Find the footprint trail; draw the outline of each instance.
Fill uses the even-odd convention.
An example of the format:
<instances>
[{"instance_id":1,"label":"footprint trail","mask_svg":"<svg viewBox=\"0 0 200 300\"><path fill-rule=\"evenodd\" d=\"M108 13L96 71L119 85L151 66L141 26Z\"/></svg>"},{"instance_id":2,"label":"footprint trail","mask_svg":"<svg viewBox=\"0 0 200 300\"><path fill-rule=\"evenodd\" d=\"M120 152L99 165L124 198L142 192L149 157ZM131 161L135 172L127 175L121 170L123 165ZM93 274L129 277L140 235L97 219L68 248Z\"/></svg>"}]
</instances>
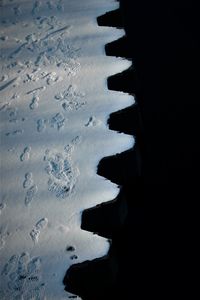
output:
<instances>
[{"instance_id":1,"label":"footprint trail","mask_svg":"<svg viewBox=\"0 0 200 300\"><path fill-rule=\"evenodd\" d=\"M107 79L111 75L122 72L131 66L130 62L124 59L106 56L104 50L105 42L116 40L124 35L124 31L116 28L100 28L97 24L96 18L108 11L115 10L120 4L114 0L86 0L82 1L66 0L36 0L32 1L14 0L2 0L0 4L2 14L0 34L1 51L0 56L0 120L1 142L0 153L1 159L0 170L1 174L0 189L0 299L5 300L63 300L81 298L65 290L63 282L66 273L72 265L100 258L108 254L110 243L106 238L81 229L81 215L84 210L115 199L119 192L119 186L97 174L98 165L101 159L130 149L134 144L133 136L109 130L107 122L110 114L134 104L134 98L130 95L108 90Z\"/></svg>"}]
</instances>

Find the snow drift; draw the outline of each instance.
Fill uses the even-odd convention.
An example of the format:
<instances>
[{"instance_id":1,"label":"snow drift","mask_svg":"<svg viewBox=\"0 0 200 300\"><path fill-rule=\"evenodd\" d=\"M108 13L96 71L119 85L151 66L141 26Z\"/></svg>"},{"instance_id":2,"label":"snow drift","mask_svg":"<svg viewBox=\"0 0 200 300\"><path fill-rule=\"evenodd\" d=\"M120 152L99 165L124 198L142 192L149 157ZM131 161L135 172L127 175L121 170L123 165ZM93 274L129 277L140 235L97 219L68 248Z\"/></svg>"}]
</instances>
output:
<instances>
[{"instance_id":1,"label":"snow drift","mask_svg":"<svg viewBox=\"0 0 200 300\"><path fill-rule=\"evenodd\" d=\"M124 35L124 31L114 28L98 27L96 17L108 11L118 8L118 3L113 0L64 0L46 1L2 0L0 4L1 13L0 42L1 46L0 61L1 76L0 81L1 176L0 221L0 298L8 300L17 299L42 299L55 300L68 299L71 295L64 290L63 279L66 271L72 264L104 256L108 253L109 243L107 239L80 229L82 210L113 199L119 194L119 186L96 174L98 163L103 157L120 153L132 147L134 143L134 137L108 129L107 123L110 113L134 104L134 98L126 94L108 90L106 80L110 76L128 68L131 63L124 59L105 56L104 45Z\"/></svg>"}]
</instances>

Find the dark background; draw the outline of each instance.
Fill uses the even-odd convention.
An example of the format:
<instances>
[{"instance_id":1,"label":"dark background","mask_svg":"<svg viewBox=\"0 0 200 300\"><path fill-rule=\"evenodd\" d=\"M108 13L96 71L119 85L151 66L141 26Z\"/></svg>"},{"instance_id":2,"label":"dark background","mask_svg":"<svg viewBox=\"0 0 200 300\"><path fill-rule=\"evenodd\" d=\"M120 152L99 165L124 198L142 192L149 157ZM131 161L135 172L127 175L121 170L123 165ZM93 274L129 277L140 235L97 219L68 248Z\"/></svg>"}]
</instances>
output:
<instances>
[{"instance_id":1,"label":"dark background","mask_svg":"<svg viewBox=\"0 0 200 300\"><path fill-rule=\"evenodd\" d=\"M85 300L112 299L167 299L181 296L193 298L194 288L196 284L195 273L196 264L195 257L197 238L196 232L198 216L197 206L199 199L199 171L198 160L200 152L199 147L199 72L200 68L199 57L200 53L199 44L199 11L197 1L161 0L120 0L120 14L108 14L108 18L99 18L99 25L124 26L127 37L121 41L106 46L107 55L122 56L133 59L133 67L125 73L108 78L108 88L127 91L135 95L137 102L136 106L112 115L109 122L110 128L132 134L136 137L136 146L134 150L113 158L102 160L97 173L110 179L123 187L115 206L99 208L83 215L83 229L97 232L101 235L113 239L109 257L104 260L84 264L69 271L67 277L68 289L77 293ZM123 220L123 225L116 223L115 215L117 211L122 218L125 202L127 206L127 214Z\"/></svg>"},{"instance_id":2,"label":"dark background","mask_svg":"<svg viewBox=\"0 0 200 300\"><path fill-rule=\"evenodd\" d=\"M196 215L195 210L198 204L199 194L199 118L200 109L199 102L199 71L200 67L199 60L200 51L199 46L199 34L200 24L198 1L174 0L165 1L131 0L121 0L120 3L129 49L135 70L135 81L130 82L134 90L142 118L144 150L142 170L144 182L143 186L145 215L143 226L135 225L130 213L129 218L130 226L128 230L130 235L127 244L131 258L121 274L121 278L124 283L124 291L132 299L142 299L146 296L162 299L166 296L185 294L191 297L192 291L190 281L194 280L193 274L196 262L192 260L195 252L195 223ZM134 201L134 190L130 197ZM129 269L131 275L125 275ZM132 240L132 246L128 247ZM134 242L134 231L136 238Z\"/></svg>"},{"instance_id":3,"label":"dark background","mask_svg":"<svg viewBox=\"0 0 200 300\"><path fill-rule=\"evenodd\" d=\"M161 192L166 201L166 207L172 202L172 186L178 194L174 200L182 202L179 196L185 188L187 193L191 183L195 183L196 175L196 160L199 153L198 141L199 121L199 20L199 10L196 1L166 1L122 0L120 1L128 43L137 79L136 88L136 98L141 111L144 128L146 154L145 167L145 179L147 188L156 192Z\"/></svg>"},{"instance_id":4,"label":"dark background","mask_svg":"<svg viewBox=\"0 0 200 300\"><path fill-rule=\"evenodd\" d=\"M175 1L121 0L120 3L129 49L135 70L134 81L128 83L133 87L141 114L143 129L142 134L144 152L142 170L144 182L143 188L145 216L143 226L135 225L130 213L127 242L127 250L130 255L119 280L124 283L124 292L132 299L141 299L145 296L159 298L182 293L191 297L192 289L189 282L193 278L191 270L194 252L195 228L194 222L196 218L195 208L197 208L199 196L199 168L198 163L199 153L199 71L200 67L199 60L200 51L199 46L199 16L198 1ZM129 198L134 202L134 190ZM130 269L130 275L126 274ZM132 240L132 246L129 246Z\"/></svg>"}]
</instances>

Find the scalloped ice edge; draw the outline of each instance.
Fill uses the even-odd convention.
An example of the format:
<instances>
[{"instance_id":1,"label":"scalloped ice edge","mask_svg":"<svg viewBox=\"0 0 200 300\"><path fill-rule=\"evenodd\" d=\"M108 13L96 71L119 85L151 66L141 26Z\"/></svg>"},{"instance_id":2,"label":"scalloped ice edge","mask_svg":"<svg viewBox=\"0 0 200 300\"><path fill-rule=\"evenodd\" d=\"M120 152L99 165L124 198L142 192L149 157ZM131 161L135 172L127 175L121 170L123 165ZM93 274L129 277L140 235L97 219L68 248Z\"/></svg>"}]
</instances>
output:
<instances>
[{"instance_id":1,"label":"scalloped ice edge","mask_svg":"<svg viewBox=\"0 0 200 300\"><path fill-rule=\"evenodd\" d=\"M100 43L95 51L95 57L85 57L81 58L85 71L83 70L79 78L77 74L77 82L83 84L82 78L84 74L86 84L93 71L96 78L99 73L99 83L95 88L95 82L88 83L91 84L88 94L93 88L96 93L87 98L88 107L92 106L92 100L96 99L94 115L102 122L95 132L96 141L94 143L94 136L93 127L83 129L82 135L84 141L76 151L77 157L81 159L80 166L80 175L78 179L79 186L77 189L77 193L70 197L70 201L66 203L59 201L59 207L55 205L55 199L50 196L42 198L44 185L43 183L39 185L39 197L44 202L37 207L38 199L32 205L27 214L27 208L21 208L20 206L23 201L17 194L16 199L16 206L13 212L13 216L19 212L23 214L20 221L29 224L23 228L23 232L16 231L17 240L13 246L12 242L13 249L7 249L8 254L5 253L5 257L12 255L13 251L19 253L25 244L27 250L34 256L42 256L45 270L44 278L47 282L47 300L63 300L67 298L67 294L63 288L62 281L67 269L77 261L71 261L66 255L65 249L61 246L65 246L68 241L75 245L79 257L78 263L106 256L109 250L109 243L107 239L80 229L81 219L81 212L85 209L104 202L112 201L119 194L119 187L104 177L97 175L97 167L100 160L104 157L114 155L129 149L134 146L134 140L133 136L113 131L109 129L107 123L110 113L134 104L134 98L126 93L107 90L107 77L116 74L130 67L131 63L127 59L112 57L106 57L104 48L105 44L121 37L124 32L120 29L98 27L96 19L98 16L105 13L110 10L117 9L120 4L112 0L88 0L87 2L90 7L88 19L85 26L93 27L93 31L100 34ZM24 233L29 236L30 231L38 220L36 216L46 217L50 220L48 229L43 240L41 236L39 244L33 247L31 239L27 241ZM38 175L37 170L37 161L40 156L38 152L37 155L31 156L32 162L27 166L34 168L33 173ZM73 134L78 130L75 122L78 116L74 114L70 119L71 130L70 135L74 138ZM80 124L86 124L90 115L86 110L84 113L77 113L80 120ZM26 129L24 134L26 142L33 142L36 144L34 139ZM53 102L50 109L48 103L42 103L43 109L42 113L45 119L46 108L53 112ZM60 134L60 140L63 136L63 142L59 140L59 150L64 148L65 144L64 139L66 132ZM79 4L85 6L85 1L84 3L77 0L68 0L71 6ZM16 162L20 175L24 175L21 162ZM49 139L54 138L53 145L56 143L57 135L49 133ZM18 186L18 178L13 179L13 173L11 179L12 184ZM20 148L23 144L23 138L18 137ZM101 61L95 70L95 60L98 64L98 57ZM85 153L88 155L84 162L83 158ZM88 39L89 44L92 38L89 34ZM36 147L34 144L32 150L33 154ZM54 221L58 215L60 220ZM41 145L42 151L46 149ZM34 178L37 182L37 177L35 174ZM88 70L91 74L87 77ZM23 112L28 108L22 108ZM31 208L35 209L32 214ZM12 212L9 218L12 219ZM37 114L33 111L32 115ZM85 181L81 180L87 177ZM19 180L23 180L22 176ZM66 220L68 215L69 220Z\"/></svg>"},{"instance_id":2,"label":"scalloped ice edge","mask_svg":"<svg viewBox=\"0 0 200 300\"><path fill-rule=\"evenodd\" d=\"M114 11L119 8L119 3L115 0L106 0L102 1L96 0L100 2L103 7L104 3L107 7L99 8L98 15L90 22L98 26L98 28L97 31L104 33L106 35L101 39L105 40L101 50L104 54L109 63L109 68L102 70L104 71L103 75L104 87L102 88L104 91L104 98L107 93L107 97L112 100L109 104L110 108L106 114L104 112L106 124L106 128L108 134L111 133L111 137L116 136L120 139L117 141L117 145L113 150L113 146L112 142L105 145L103 153L100 155L97 153L92 163L97 172L98 165L101 160L105 157L116 155L133 148L135 144L135 140L134 136L119 132L115 131L109 129L107 122L109 118L111 113L119 111L135 104L135 100L134 96L122 91L109 90L107 86L107 80L110 76L119 74L131 67L133 65L131 60L125 58L112 56L106 56L105 49L106 44L117 40L125 35L125 30L120 28L113 27L107 26L99 26L97 22L97 18L105 13ZM119 187L106 178L100 176L96 173L94 174L92 166L87 174L88 176L91 171L91 177L96 175L98 177L102 178L117 187L118 193L117 191L113 199L109 199L108 201L112 201L118 194L119 190ZM107 201L105 199L104 201L97 204L100 204ZM103 118L103 112L100 118ZM99 148L98 142L96 147ZM91 206L86 207L90 208Z\"/></svg>"},{"instance_id":3,"label":"scalloped ice edge","mask_svg":"<svg viewBox=\"0 0 200 300\"><path fill-rule=\"evenodd\" d=\"M135 104L135 100L134 96L128 94L122 91L108 90L107 85L107 80L109 76L115 75L121 73L127 69L132 66L132 61L124 58L112 56L108 58L111 62L112 70L108 69L110 70L106 73L107 76L105 80L105 85L107 89L107 93L108 97L112 97L120 99L120 100L117 104L117 100L113 105L113 106L106 115L105 119L106 123L111 113L116 112L122 109L126 108ZM107 130L111 131L116 133L118 137L120 136L119 144L115 145L114 150L112 142L110 142L110 145L106 145L104 153L101 153L101 155L97 154L93 163L93 167L97 166L96 167L96 173L97 171L98 165L101 160L106 157L111 156L122 153L127 150L133 148L135 144L135 138L131 135L126 134L113 131L109 129L107 123ZM109 36L104 38L105 42L103 49L105 55L105 45L110 42L117 40L125 35L125 31L122 29L118 29L114 27L106 27L100 26L101 30L107 33L114 33L115 37L110 40ZM101 203L97 198L96 204L92 206L86 205L85 209L80 213L80 219L84 210L90 208L94 207L99 204L101 204L105 202L109 202L113 200L118 196L120 189L117 185L112 183L111 181L106 178L93 173L93 170L92 173L91 178L95 176L95 175L100 177L112 184L115 189L115 196L108 200L106 199L103 200L101 196ZM95 257L101 259L107 256L110 247L108 247L107 250L102 257ZM118 2L115 9L119 8ZM103 13L109 12L108 10ZM90 176L88 172L87 176ZM102 238L104 239L108 241L108 239ZM88 260L91 261L91 259Z\"/></svg>"},{"instance_id":4,"label":"scalloped ice edge","mask_svg":"<svg viewBox=\"0 0 200 300\"><path fill-rule=\"evenodd\" d=\"M117 111L135 104L135 98L131 95L122 91L116 91L107 89L107 80L109 76L115 75L122 72L126 70L132 66L132 62L127 59L119 57L106 57L110 64L109 64L112 68L105 69L103 74L104 88L102 85L102 90L104 90L104 98L106 93L108 98L113 100L117 98L120 101L110 101L109 112L105 113L106 112L102 113L101 118L103 118L104 113L104 122L106 122L106 126L107 134L111 132L111 137L114 136L118 137L117 146L115 140L115 147L110 139L108 144L106 144L102 147L102 139L100 145L96 144L98 150L99 146L105 150L100 153L96 152L96 156L94 157L90 166L87 172L83 174L89 177L94 180L93 187L98 189L99 183L99 178L105 185L105 182L112 186L112 190L110 195L106 192L99 197L96 194L95 203L90 204L90 201L86 202L84 208L79 216L81 218L77 221L81 223L82 214L85 209L91 208L103 203L112 201L119 195L120 187L106 178L98 175L97 170L99 162L105 157L111 156L122 153L134 147L135 141L134 137L131 135L116 132L109 129L107 122L111 113ZM103 53L105 55L105 45L110 42L117 40L125 35L125 31L122 29L118 29L114 27L102 27L98 26L98 30L107 34L104 38ZM94 259L89 258L88 261L95 259L101 259L107 256L110 248L110 243L108 239L102 237L102 241L109 242L105 244L104 253L93 258ZM119 8L119 3L114 2L115 4L114 10ZM101 14L111 11L112 10L104 10ZM95 177L98 179L95 184ZM113 1L111 0L110 3L113 3ZM97 21L94 22L97 24ZM106 131L103 133L106 134ZM88 232L83 230L81 231Z\"/></svg>"}]
</instances>

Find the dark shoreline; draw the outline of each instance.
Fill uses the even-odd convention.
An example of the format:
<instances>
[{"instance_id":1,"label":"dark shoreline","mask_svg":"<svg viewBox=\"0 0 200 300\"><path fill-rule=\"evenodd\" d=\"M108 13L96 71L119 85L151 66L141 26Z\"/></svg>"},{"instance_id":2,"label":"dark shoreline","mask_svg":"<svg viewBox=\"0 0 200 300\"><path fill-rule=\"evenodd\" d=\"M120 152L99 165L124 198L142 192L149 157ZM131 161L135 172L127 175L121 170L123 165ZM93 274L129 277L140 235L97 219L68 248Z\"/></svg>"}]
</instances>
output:
<instances>
[{"instance_id":1,"label":"dark shoreline","mask_svg":"<svg viewBox=\"0 0 200 300\"><path fill-rule=\"evenodd\" d=\"M99 174L112 180L122 187L119 196L113 201L90 210L84 212L82 221L82 228L99 234L112 240L110 252L108 256L101 259L74 266L67 272L64 282L68 285L68 290L81 296L83 300L95 300L142 299L149 297L160 299L174 295L187 294L191 296L188 274L185 243L191 243L192 235L189 229L195 217L195 207L198 196L198 168L197 161L200 153L198 140L199 116L199 92L198 85L200 65L199 60L199 22L197 2L183 0L155 1L139 0L141 1L120 0L120 9L98 18L99 25L120 27L125 26L126 36L105 46L107 55L120 56L133 59L133 67L122 73L108 78L108 88L124 91L136 95L136 105L118 112L111 114L109 121L110 129L132 134L136 137L136 148L116 156L104 159L100 163L98 169Z\"/></svg>"}]
</instances>

